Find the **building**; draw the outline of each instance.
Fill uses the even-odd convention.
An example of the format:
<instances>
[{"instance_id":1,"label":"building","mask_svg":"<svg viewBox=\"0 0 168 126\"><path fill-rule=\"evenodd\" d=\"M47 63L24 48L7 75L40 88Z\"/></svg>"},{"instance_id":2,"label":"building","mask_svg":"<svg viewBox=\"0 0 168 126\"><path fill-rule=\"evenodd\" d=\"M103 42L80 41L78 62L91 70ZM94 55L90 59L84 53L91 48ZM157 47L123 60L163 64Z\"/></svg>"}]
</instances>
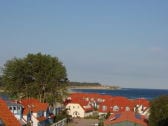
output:
<instances>
[{"instance_id":1,"label":"building","mask_svg":"<svg viewBox=\"0 0 168 126\"><path fill-rule=\"evenodd\" d=\"M147 121L145 117L139 114L132 112L122 112L120 113L112 114L108 119L104 121L105 126L148 126L148 125Z\"/></svg>"},{"instance_id":2,"label":"building","mask_svg":"<svg viewBox=\"0 0 168 126\"><path fill-rule=\"evenodd\" d=\"M92 106L90 105L88 101L82 100L75 100L77 101L73 101L67 104L66 107L68 114L72 116L73 117L79 117L83 118L89 116L93 114L93 110L94 110Z\"/></svg>"},{"instance_id":3,"label":"building","mask_svg":"<svg viewBox=\"0 0 168 126\"><path fill-rule=\"evenodd\" d=\"M124 112L135 112L141 114L139 115L143 115L147 118L148 118L150 113L149 112L150 107L149 102L149 101L143 98L135 99L129 99L125 97L119 96L115 96L105 95L90 93L73 93L66 99L65 104L65 105L69 103L78 104L81 106L80 104L81 100L83 102L87 102L87 104L88 104L96 110L98 110L99 115L104 115L110 112L112 114ZM71 115L73 115L72 112Z\"/></svg>"},{"instance_id":4,"label":"building","mask_svg":"<svg viewBox=\"0 0 168 126\"><path fill-rule=\"evenodd\" d=\"M23 115L23 106L16 101L8 101L10 100L6 101L6 103L8 107L8 108L14 115L18 120L21 120Z\"/></svg>"},{"instance_id":5,"label":"building","mask_svg":"<svg viewBox=\"0 0 168 126\"><path fill-rule=\"evenodd\" d=\"M133 111L134 107L133 101L128 99L124 97L117 96L115 97L110 98L112 99L107 99L99 105L99 110L98 108L99 114L99 115L109 113L107 112L114 113L115 113L127 111Z\"/></svg>"},{"instance_id":6,"label":"building","mask_svg":"<svg viewBox=\"0 0 168 126\"><path fill-rule=\"evenodd\" d=\"M19 119L18 121L17 119L14 115L9 109L5 101L1 99L0 100L0 126L22 126ZM13 108L12 109L15 113L17 110L16 111L14 110L18 108Z\"/></svg>"},{"instance_id":7,"label":"building","mask_svg":"<svg viewBox=\"0 0 168 126\"><path fill-rule=\"evenodd\" d=\"M31 124L33 126L45 126L53 122L53 117L54 117L52 113L50 113L48 109L49 107L48 103L42 103L38 100L34 98L26 98L28 99L24 99L20 101L20 103L23 107L24 108L23 111L23 119L26 123L27 124Z\"/></svg>"},{"instance_id":8,"label":"building","mask_svg":"<svg viewBox=\"0 0 168 126\"><path fill-rule=\"evenodd\" d=\"M6 103L8 107L8 108L15 117L15 119L16 117L18 121L19 119L19 123L20 122L22 126L25 126L26 124L26 123L23 119L23 109L24 109L22 105L17 102L19 101L13 101L7 100Z\"/></svg>"},{"instance_id":9,"label":"building","mask_svg":"<svg viewBox=\"0 0 168 126\"><path fill-rule=\"evenodd\" d=\"M139 113L139 114L143 115L147 118L148 118L150 114L149 109L150 111L150 105L149 101L143 98L138 98L140 99L136 99L134 100L135 108L134 106L134 111Z\"/></svg>"}]
</instances>

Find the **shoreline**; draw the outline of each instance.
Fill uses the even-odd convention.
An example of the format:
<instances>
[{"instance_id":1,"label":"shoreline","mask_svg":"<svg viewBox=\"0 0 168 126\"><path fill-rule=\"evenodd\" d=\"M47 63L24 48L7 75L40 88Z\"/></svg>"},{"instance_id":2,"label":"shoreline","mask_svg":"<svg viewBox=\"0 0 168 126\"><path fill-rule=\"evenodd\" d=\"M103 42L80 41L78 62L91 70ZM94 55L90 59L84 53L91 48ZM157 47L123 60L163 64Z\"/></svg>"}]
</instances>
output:
<instances>
[{"instance_id":1,"label":"shoreline","mask_svg":"<svg viewBox=\"0 0 168 126\"><path fill-rule=\"evenodd\" d=\"M70 89L104 89L113 90L122 89L120 87L114 86L69 86Z\"/></svg>"},{"instance_id":2,"label":"shoreline","mask_svg":"<svg viewBox=\"0 0 168 126\"><path fill-rule=\"evenodd\" d=\"M114 87L110 86L72 86L68 87L68 92L72 93L76 92L74 90L78 89L76 90L80 89L79 90L81 89L82 90L92 89L90 90L117 90L122 89L120 87L116 87L112 86Z\"/></svg>"}]
</instances>

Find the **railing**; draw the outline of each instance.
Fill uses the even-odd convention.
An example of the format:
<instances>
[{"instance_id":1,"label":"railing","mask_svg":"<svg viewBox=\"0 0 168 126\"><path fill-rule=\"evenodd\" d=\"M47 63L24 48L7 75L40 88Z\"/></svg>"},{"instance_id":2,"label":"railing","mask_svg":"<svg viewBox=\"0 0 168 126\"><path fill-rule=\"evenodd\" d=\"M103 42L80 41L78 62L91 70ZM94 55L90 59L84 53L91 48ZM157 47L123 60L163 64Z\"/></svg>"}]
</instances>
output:
<instances>
[{"instance_id":1,"label":"railing","mask_svg":"<svg viewBox=\"0 0 168 126\"><path fill-rule=\"evenodd\" d=\"M56 123L55 123L50 126L65 126L67 121L67 118L65 118L61 120Z\"/></svg>"}]
</instances>

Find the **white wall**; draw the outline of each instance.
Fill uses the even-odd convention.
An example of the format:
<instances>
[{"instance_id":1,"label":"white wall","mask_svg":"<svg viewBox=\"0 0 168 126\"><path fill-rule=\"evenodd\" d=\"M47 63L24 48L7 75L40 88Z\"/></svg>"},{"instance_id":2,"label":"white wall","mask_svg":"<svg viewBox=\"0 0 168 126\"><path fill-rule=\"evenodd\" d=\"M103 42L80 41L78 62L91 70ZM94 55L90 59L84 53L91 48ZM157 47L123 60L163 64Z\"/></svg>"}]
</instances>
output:
<instances>
[{"instance_id":1,"label":"white wall","mask_svg":"<svg viewBox=\"0 0 168 126\"><path fill-rule=\"evenodd\" d=\"M79 105L81 104L74 103L70 103L66 105L66 108L70 110L68 110L69 115L71 115L73 117L77 117L78 116L82 118L85 117L85 113L84 109ZM79 115L75 115L75 112L79 113L77 114Z\"/></svg>"},{"instance_id":2,"label":"white wall","mask_svg":"<svg viewBox=\"0 0 168 126\"><path fill-rule=\"evenodd\" d=\"M150 114L150 110L149 112L150 108L144 107L142 106L144 105L137 105L138 110L137 108L139 114L146 116L148 118ZM134 107L134 112L136 110ZM146 109L145 110L145 111L142 110Z\"/></svg>"},{"instance_id":3,"label":"white wall","mask_svg":"<svg viewBox=\"0 0 168 126\"><path fill-rule=\"evenodd\" d=\"M85 117L93 115L93 112L88 112L84 114L84 118Z\"/></svg>"},{"instance_id":4,"label":"white wall","mask_svg":"<svg viewBox=\"0 0 168 126\"><path fill-rule=\"evenodd\" d=\"M38 126L38 122L40 122L35 118L37 117L37 113L32 113L32 116L33 126Z\"/></svg>"}]
</instances>

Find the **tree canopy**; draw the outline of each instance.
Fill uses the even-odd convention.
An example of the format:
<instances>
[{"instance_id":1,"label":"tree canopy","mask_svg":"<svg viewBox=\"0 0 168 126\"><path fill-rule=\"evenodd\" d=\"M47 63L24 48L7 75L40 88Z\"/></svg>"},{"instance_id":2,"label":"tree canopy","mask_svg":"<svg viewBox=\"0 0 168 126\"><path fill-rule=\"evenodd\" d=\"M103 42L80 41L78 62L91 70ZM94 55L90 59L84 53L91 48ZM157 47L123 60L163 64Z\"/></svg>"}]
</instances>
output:
<instances>
[{"instance_id":1,"label":"tree canopy","mask_svg":"<svg viewBox=\"0 0 168 126\"><path fill-rule=\"evenodd\" d=\"M151 106L150 113L149 122L150 126L168 126L168 96L161 96L151 101Z\"/></svg>"},{"instance_id":2,"label":"tree canopy","mask_svg":"<svg viewBox=\"0 0 168 126\"><path fill-rule=\"evenodd\" d=\"M0 78L0 87L3 86L2 79L1 75Z\"/></svg>"},{"instance_id":3,"label":"tree canopy","mask_svg":"<svg viewBox=\"0 0 168 126\"><path fill-rule=\"evenodd\" d=\"M13 96L20 97L18 96L31 97L35 97L40 99L40 101L44 101L48 100L48 102L53 103L62 99L61 95L62 96L65 95L66 91L67 79L67 75L65 66L59 61L57 57L53 57L49 55L46 55L39 53L35 54L28 54L26 57L22 58L14 58L6 62L3 68L3 73L2 78L5 85L7 91Z\"/></svg>"}]
</instances>

